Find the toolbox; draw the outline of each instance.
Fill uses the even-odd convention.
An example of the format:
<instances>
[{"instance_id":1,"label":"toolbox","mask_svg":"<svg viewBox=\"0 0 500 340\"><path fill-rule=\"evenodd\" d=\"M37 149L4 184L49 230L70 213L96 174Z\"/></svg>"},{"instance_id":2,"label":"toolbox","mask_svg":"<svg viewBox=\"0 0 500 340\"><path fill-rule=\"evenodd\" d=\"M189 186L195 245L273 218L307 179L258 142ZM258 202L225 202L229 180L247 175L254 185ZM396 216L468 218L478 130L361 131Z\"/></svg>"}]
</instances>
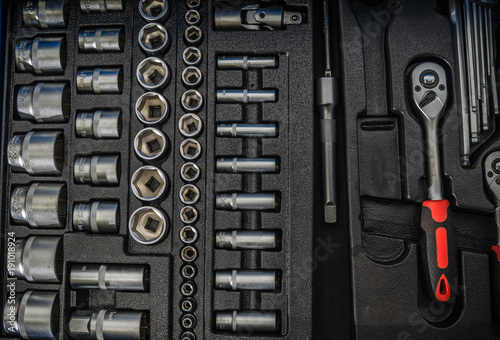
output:
<instances>
[{"instance_id":1,"label":"toolbox","mask_svg":"<svg viewBox=\"0 0 500 340\"><path fill-rule=\"evenodd\" d=\"M371 0L259 0L21 0L3 2L1 16L4 71L0 152L2 243L3 339L140 339L500 339L500 139L497 127L499 109L497 83L499 11L494 0Z\"/></svg>"}]
</instances>

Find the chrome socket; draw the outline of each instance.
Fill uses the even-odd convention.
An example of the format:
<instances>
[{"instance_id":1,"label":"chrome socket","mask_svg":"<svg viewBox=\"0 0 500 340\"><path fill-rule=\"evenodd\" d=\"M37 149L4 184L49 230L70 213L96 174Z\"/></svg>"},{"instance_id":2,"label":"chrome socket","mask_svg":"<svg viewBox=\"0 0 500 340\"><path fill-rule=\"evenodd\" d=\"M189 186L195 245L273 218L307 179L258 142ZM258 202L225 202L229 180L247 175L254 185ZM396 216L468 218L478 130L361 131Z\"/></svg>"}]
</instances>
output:
<instances>
[{"instance_id":1,"label":"chrome socket","mask_svg":"<svg viewBox=\"0 0 500 340\"><path fill-rule=\"evenodd\" d=\"M27 291L22 294L16 294L14 298L9 297L6 301L3 312L3 324L4 330L8 336L15 336L24 339L51 339L55 340L59 333L59 301L57 292L37 291Z\"/></svg>"},{"instance_id":2,"label":"chrome socket","mask_svg":"<svg viewBox=\"0 0 500 340\"><path fill-rule=\"evenodd\" d=\"M78 42L80 51L85 52L119 52L123 50L124 42L124 34L121 28L90 28L81 30L78 36Z\"/></svg>"},{"instance_id":3,"label":"chrome socket","mask_svg":"<svg viewBox=\"0 0 500 340\"><path fill-rule=\"evenodd\" d=\"M274 173L278 171L278 166L276 158L241 158L235 157L233 158L218 158L216 161L216 171L223 173Z\"/></svg>"},{"instance_id":4,"label":"chrome socket","mask_svg":"<svg viewBox=\"0 0 500 340\"><path fill-rule=\"evenodd\" d=\"M227 104L236 103L248 104L251 103L257 103L276 102L277 94L275 90L251 90L245 89L239 90L223 89L221 90L217 90L217 96L216 94L217 103L229 103Z\"/></svg>"},{"instance_id":5,"label":"chrome socket","mask_svg":"<svg viewBox=\"0 0 500 340\"><path fill-rule=\"evenodd\" d=\"M88 289L112 290L119 291L147 291L148 271L146 266L138 265L90 264L75 264L71 266L70 275L70 282L71 288L79 290Z\"/></svg>"},{"instance_id":6,"label":"chrome socket","mask_svg":"<svg viewBox=\"0 0 500 340\"><path fill-rule=\"evenodd\" d=\"M7 270L10 276L24 279L30 282L43 283L59 283L62 275L62 237L52 237L32 236L27 239L18 239L15 244L15 255L13 267L7 266Z\"/></svg>"},{"instance_id":7,"label":"chrome socket","mask_svg":"<svg viewBox=\"0 0 500 340\"><path fill-rule=\"evenodd\" d=\"M123 5L122 0L80 0L80 7L83 13L101 12L102 13L112 11L123 11Z\"/></svg>"},{"instance_id":8,"label":"chrome socket","mask_svg":"<svg viewBox=\"0 0 500 340\"><path fill-rule=\"evenodd\" d=\"M186 87L199 87L202 81L202 74L200 70L196 67L194 66L189 66L184 70L182 74L182 78L183 82Z\"/></svg>"},{"instance_id":9,"label":"chrome socket","mask_svg":"<svg viewBox=\"0 0 500 340\"><path fill-rule=\"evenodd\" d=\"M187 244L191 244L197 241L198 237L198 231L195 227L191 226L186 226L181 229L180 234L180 238L183 243Z\"/></svg>"},{"instance_id":10,"label":"chrome socket","mask_svg":"<svg viewBox=\"0 0 500 340\"><path fill-rule=\"evenodd\" d=\"M221 249L236 250L271 250L279 248L279 237L275 231L260 231L254 230L250 231L236 230L231 231L220 231L216 232L215 243L217 248Z\"/></svg>"},{"instance_id":11,"label":"chrome socket","mask_svg":"<svg viewBox=\"0 0 500 340\"><path fill-rule=\"evenodd\" d=\"M169 226L168 221L163 212L156 208L147 206L137 209L131 216L129 222L129 232L133 239L139 243L147 245L152 245L161 242L169 230Z\"/></svg>"},{"instance_id":12,"label":"chrome socket","mask_svg":"<svg viewBox=\"0 0 500 340\"><path fill-rule=\"evenodd\" d=\"M180 119L178 124L178 128L181 133L184 137L190 138L198 136L202 132L203 126L202 120L197 115L193 114L184 114Z\"/></svg>"},{"instance_id":13,"label":"chrome socket","mask_svg":"<svg viewBox=\"0 0 500 340\"><path fill-rule=\"evenodd\" d=\"M190 263L196 260L198 253L196 248L192 246L185 246L181 251L181 259L185 262Z\"/></svg>"},{"instance_id":14,"label":"chrome socket","mask_svg":"<svg viewBox=\"0 0 500 340\"><path fill-rule=\"evenodd\" d=\"M195 185L191 184L185 184L180 190L179 195L181 202L187 205L189 205L196 204L199 200L201 195L199 190Z\"/></svg>"},{"instance_id":15,"label":"chrome socket","mask_svg":"<svg viewBox=\"0 0 500 340\"><path fill-rule=\"evenodd\" d=\"M179 215L182 222L186 224L192 224L196 222L198 218L198 211L195 207L189 206L184 206L181 210Z\"/></svg>"},{"instance_id":16,"label":"chrome socket","mask_svg":"<svg viewBox=\"0 0 500 340\"><path fill-rule=\"evenodd\" d=\"M193 45L197 46L197 45L201 44L203 37L202 30L197 26L192 25L194 26L189 26L185 31L184 36L185 40L188 45Z\"/></svg>"},{"instance_id":17,"label":"chrome socket","mask_svg":"<svg viewBox=\"0 0 500 340\"><path fill-rule=\"evenodd\" d=\"M162 170L153 166L144 166L135 171L132 177L131 182L132 190L134 194L139 200L146 201L153 201L161 198L166 191L169 185L168 179Z\"/></svg>"},{"instance_id":18,"label":"chrome socket","mask_svg":"<svg viewBox=\"0 0 500 340\"><path fill-rule=\"evenodd\" d=\"M166 99L160 94L152 92L149 92L144 94L137 100L136 105L136 116L143 124L150 125L163 123L168 117L170 112L170 108L168 103Z\"/></svg>"},{"instance_id":19,"label":"chrome socket","mask_svg":"<svg viewBox=\"0 0 500 340\"><path fill-rule=\"evenodd\" d=\"M243 124L233 123L231 124L218 124L216 130L217 136L222 137L238 137L261 138L265 138L276 137L278 132L277 124Z\"/></svg>"},{"instance_id":20,"label":"chrome socket","mask_svg":"<svg viewBox=\"0 0 500 340\"><path fill-rule=\"evenodd\" d=\"M194 295L195 295L197 288L195 283L191 281L187 281L181 285L181 293L183 296L190 297Z\"/></svg>"},{"instance_id":21,"label":"chrome socket","mask_svg":"<svg viewBox=\"0 0 500 340\"><path fill-rule=\"evenodd\" d=\"M217 67L220 69L237 69L246 70L253 69L276 68L277 66L277 59L273 56L269 57L261 56L257 57L241 56L221 56L217 58Z\"/></svg>"},{"instance_id":22,"label":"chrome socket","mask_svg":"<svg viewBox=\"0 0 500 340\"><path fill-rule=\"evenodd\" d=\"M215 288L221 290L244 291L242 290L265 291L272 291L278 289L278 277L275 271L265 270L225 270L223 271L216 271L215 276Z\"/></svg>"},{"instance_id":23,"label":"chrome socket","mask_svg":"<svg viewBox=\"0 0 500 340\"><path fill-rule=\"evenodd\" d=\"M141 86L147 90L156 90L165 88L168 84L170 80L170 71L166 63L162 59L155 57L150 57L145 59L138 65L136 74L138 82Z\"/></svg>"},{"instance_id":24,"label":"chrome socket","mask_svg":"<svg viewBox=\"0 0 500 340\"><path fill-rule=\"evenodd\" d=\"M201 0L186 0L187 7L191 9L195 9L199 7L200 7L201 3Z\"/></svg>"},{"instance_id":25,"label":"chrome socket","mask_svg":"<svg viewBox=\"0 0 500 340\"><path fill-rule=\"evenodd\" d=\"M74 163L74 178L76 183L82 184L105 185L114 185L119 183L120 175L120 170L119 155L97 155L95 156L77 156Z\"/></svg>"},{"instance_id":26,"label":"chrome socket","mask_svg":"<svg viewBox=\"0 0 500 340\"><path fill-rule=\"evenodd\" d=\"M66 215L66 207L67 191L65 184L53 183L35 183L29 186L17 186L12 193L10 203L10 214L16 223L26 223L35 228L63 228L65 223Z\"/></svg>"},{"instance_id":27,"label":"chrome socket","mask_svg":"<svg viewBox=\"0 0 500 340\"><path fill-rule=\"evenodd\" d=\"M63 123L68 120L70 112L70 90L68 85L64 83L39 83L35 85L22 86L17 93L17 111L20 118L26 120L35 121L39 123Z\"/></svg>"},{"instance_id":28,"label":"chrome socket","mask_svg":"<svg viewBox=\"0 0 500 340\"><path fill-rule=\"evenodd\" d=\"M191 313L195 311L197 306L196 300L192 299L194 298L186 297L181 302L181 310L186 313Z\"/></svg>"},{"instance_id":29,"label":"chrome socket","mask_svg":"<svg viewBox=\"0 0 500 340\"><path fill-rule=\"evenodd\" d=\"M216 329L221 331L238 332L245 332L245 334L252 332L276 332L278 329L278 316L276 312L272 311L264 311L251 310L247 311L230 311L216 312L215 317Z\"/></svg>"},{"instance_id":30,"label":"chrome socket","mask_svg":"<svg viewBox=\"0 0 500 340\"><path fill-rule=\"evenodd\" d=\"M119 138L121 130L121 110L97 110L92 112L81 112L77 114L75 126L76 128L76 133L78 137L87 138L103 139L106 138Z\"/></svg>"},{"instance_id":31,"label":"chrome socket","mask_svg":"<svg viewBox=\"0 0 500 340\"><path fill-rule=\"evenodd\" d=\"M53 0L25 0L23 6L23 19L24 23L27 27L48 28L62 28L66 27L66 24L70 6L69 1Z\"/></svg>"},{"instance_id":32,"label":"chrome socket","mask_svg":"<svg viewBox=\"0 0 500 340\"><path fill-rule=\"evenodd\" d=\"M201 146L201 144L197 141L193 139L186 139L181 143L180 148L180 152L182 157L187 160L194 160L200 157L202 151Z\"/></svg>"},{"instance_id":33,"label":"chrome socket","mask_svg":"<svg viewBox=\"0 0 500 340\"><path fill-rule=\"evenodd\" d=\"M139 4L139 11L142 17L147 21L158 21L164 19L168 16L169 10L169 5L167 0L141 0Z\"/></svg>"},{"instance_id":34,"label":"chrome socket","mask_svg":"<svg viewBox=\"0 0 500 340\"><path fill-rule=\"evenodd\" d=\"M153 128L146 128L140 131L139 131L134 140L134 149L137 155L144 160L151 161L159 158L164 155L167 148L168 142L167 138L160 130Z\"/></svg>"},{"instance_id":35,"label":"chrome socket","mask_svg":"<svg viewBox=\"0 0 500 340\"><path fill-rule=\"evenodd\" d=\"M77 75L77 86L78 92L83 93L106 94L118 94L122 93L123 87L123 72L121 68L96 68L94 69L84 69L79 71Z\"/></svg>"},{"instance_id":36,"label":"chrome socket","mask_svg":"<svg viewBox=\"0 0 500 340\"><path fill-rule=\"evenodd\" d=\"M187 162L189 163L186 163L182 166L180 171L181 177L184 181L188 182L192 182L197 181L201 174L201 171L199 167L196 163L191 162Z\"/></svg>"},{"instance_id":37,"label":"chrome socket","mask_svg":"<svg viewBox=\"0 0 500 340\"><path fill-rule=\"evenodd\" d=\"M196 318L191 314L185 314L181 319L181 324L183 328L187 329L191 329L195 327L196 325Z\"/></svg>"},{"instance_id":38,"label":"chrome socket","mask_svg":"<svg viewBox=\"0 0 500 340\"><path fill-rule=\"evenodd\" d=\"M154 55L155 54L161 54L165 53L168 49L170 45L170 38L168 33L165 27L158 23L148 23L140 30L138 38L140 46L146 53Z\"/></svg>"},{"instance_id":39,"label":"chrome socket","mask_svg":"<svg viewBox=\"0 0 500 340\"><path fill-rule=\"evenodd\" d=\"M73 226L74 230L101 234L115 233L119 232L120 217L119 202L117 201L96 201L89 203L76 203L73 210Z\"/></svg>"},{"instance_id":40,"label":"chrome socket","mask_svg":"<svg viewBox=\"0 0 500 340\"><path fill-rule=\"evenodd\" d=\"M196 66L200 64L202 59L202 54L200 50L196 47L190 46L185 49L183 53L183 60L186 65L191 66Z\"/></svg>"},{"instance_id":41,"label":"chrome socket","mask_svg":"<svg viewBox=\"0 0 500 340\"><path fill-rule=\"evenodd\" d=\"M8 144L7 151L8 162L14 172L25 172L31 175L60 175L62 171L64 152L64 139L61 131L34 131L23 134L19 134L13 135Z\"/></svg>"},{"instance_id":42,"label":"chrome socket","mask_svg":"<svg viewBox=\"0 0 500 340\"><path fill-rule=\"evenodd\" d=\"M180 339L183 340L196 340L196 335L195 337L194 333L187 331L182 334Z\"/></svg>"},{"instance_id":43,"label":"chrome socket","mask_svg":"<svg viewBox=\"0 0 500 340\"><path fill-rule=\"evenodd\" d=\"M76 311L72 313L69 319L69 335L71 339L109 339L144 340L147 338L149 323L147 313L140 311L133 311L119 310L113 311L101 310L97 312L89 311Z\"/></svg>"},{"instance_id":44,"label":"chrome socket","mask_svg":"<svg viewBox=\"0 0 500 340\"><path fill-rule=\"evenodd\" d=\"M216 195L216 209L225 210L250 210L259 211L272 210L276 210L278 206L278 200L275 193L258 193L254 194L240 193L220 193Z\"/></svg>"},{"instance_id":45,"label":"chrome socket","mask_svg":"<svg viewBox=\"0 0 500 340\"><path fill-rule=\"evenodd\" d=\"M32 40L21 40L16 46L15 53L17 70L21 72L28 72L40 75L48 75L63 74L66 63L66 46L64 37L39 37Z\"/></svg>"},{"instance_id":46,"label":"chrome socket","mask_svg":"<svg viewBox=\"0 0 500 340\"><path fill-rule=\"evenodd\" d=\"M191 9L187 11L185 16L185 20L188 25L197 25L199 24L201 20L201 16L199 12L198 11L194 9Z\"/></svg>"},{"instance_id":47,"label":"chrome socket","mask_svg":"<svg viewBox=\"0 0 500 340\"><path fill-rule=\"evenodd\" d=\"M182 267L181 272L182 277L186 279L191 279L195 277L197 273L196 267L192 266L194 265L187 264ZM188 312L187 310L186 312Z\"/></svg>"},{"instance_id":48,"label":"chrome socket","mask_svg":"<svg viewBox=\"0 0 500 340\"><path fill-rule=\"evenodd\" d=\"M200 110L203 104L203 98L200 92L199 91L190 89L192 90L188 90L182 95L181 100L181 104L184 110L188 112L196 112Z\"/></svg>"}]
</instances>

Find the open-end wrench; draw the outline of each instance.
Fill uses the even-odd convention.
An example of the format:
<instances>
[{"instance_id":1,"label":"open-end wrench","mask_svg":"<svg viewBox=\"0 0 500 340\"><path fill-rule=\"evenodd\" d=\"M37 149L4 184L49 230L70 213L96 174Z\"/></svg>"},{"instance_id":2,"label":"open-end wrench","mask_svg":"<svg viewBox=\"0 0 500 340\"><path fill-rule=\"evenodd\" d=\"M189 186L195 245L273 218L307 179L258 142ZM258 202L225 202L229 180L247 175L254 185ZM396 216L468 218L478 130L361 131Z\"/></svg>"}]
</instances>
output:
<instances>
[{"instance_id":1,"label":"open-end wrench","mask_svg":"<svg viewBox=\"0 0 500 340\"><path fill-rule=\"evenodd\" d=\"M414 67L411 73L411 82L412 104L416 113L421 120L425 135L425 143L428 192L429 200L423 202L421 221L422 232L421 249L423 273L426 287L431 298L450 303L454 301L453 285L457 283L457 249L454 229L451 220L451 213L449 201L444 198L439 142L439 124L448 100L448 92L446 72L442 66L433 62L423 62Z\"/></svg>"}]
</instances>

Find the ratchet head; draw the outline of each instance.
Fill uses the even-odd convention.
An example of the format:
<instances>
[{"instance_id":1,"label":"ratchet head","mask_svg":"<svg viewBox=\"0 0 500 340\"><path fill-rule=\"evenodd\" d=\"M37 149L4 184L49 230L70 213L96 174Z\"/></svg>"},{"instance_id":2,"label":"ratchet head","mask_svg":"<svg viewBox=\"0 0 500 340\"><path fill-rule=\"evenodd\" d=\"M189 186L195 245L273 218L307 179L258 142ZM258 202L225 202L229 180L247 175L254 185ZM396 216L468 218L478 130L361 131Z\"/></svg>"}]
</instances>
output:
<instances>
[{"instance_id":1,"label":"ratchet head","mask_svg":"<svg viewBox=\"0 0 500 340\"><path fill-rule=\"evenodd\" d=\"M498 236L497 245L500 245L500 151L496 151L489 154L486 159L484 165L484 176L487 188L492 199L495 205L495 216L497 227L499 230Z\"/></svg>"}]
</instances>

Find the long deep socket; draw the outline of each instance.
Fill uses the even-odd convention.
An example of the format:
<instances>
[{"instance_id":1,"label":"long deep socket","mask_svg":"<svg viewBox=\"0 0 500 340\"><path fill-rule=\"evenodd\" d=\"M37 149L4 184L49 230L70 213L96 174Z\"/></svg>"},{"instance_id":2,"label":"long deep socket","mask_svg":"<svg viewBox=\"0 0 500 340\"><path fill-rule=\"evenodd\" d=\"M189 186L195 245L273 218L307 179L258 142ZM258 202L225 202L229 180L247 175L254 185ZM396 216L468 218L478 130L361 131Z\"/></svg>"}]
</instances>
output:
<instances>
[{"instance_id":1,"label":"long deep socket","mask_svg":"<svg viewBox=\"0 0 500 340\"><path fill-rule=\"evenodd\" d=\"M21 72L30 72L39 75L63 74L66 63L66 49L64 37L39 37L32 40L22 40L17 43L15 52L17 69Z\"/></svg>"},{"instance_id":2,"label":"long deep socket","mask_svg":"<svg viewBox=\"0 0 500 340\"><path fill-rule=\"evenodd\" d=\"M70 276L70 280L71 288L76 289L96 289L105 290L128 291L145 291L147 282L148 272L146 267L142 265L117 265L95 264L75 264L71 267Z\"/></svg>"},{"instance_id":3,"label":"long deep socket","mask_svg":"<svg viewBox=\"0 0 500 340\"><path fill-rule=\"evenodd\" d=\"M76 157L74 165L74 177L76 182L82 184L107 185L118 184L120 175L119 156L117 155L99 155L93 156Z\"/></svg>"},{"instance_id":4,"label":"long deep socket","mask_svg":"<svg viewBox=\"0 0 500 340\"><path fill-rule=\"evenodd\" d=\"M272 250L279 247L279 237L275 231L264 231L250 230L246 231L240 230L234 230L232 231L220 231L216 232L215 244L217 248L221 249L244 250Z\"/></svg>"},{"instance_id":5,"label":"long deep socket","mask_svg":"<svg viewBox=\"0 0 500 340\"><path fill-rule=\"evenodd\" d=\"M258 103L275 102L277 98L276 90L251 90L245 89L237 90L225 89L217 90L216 98L218 103L241 103L245 104L252 103Z\"/></svg>"},{"instance_id":6,"label":"long deep socket","mask_svg":"<svg viewBox=\"0 0 500 340\"><path fill-rule=\"evenodd\" d=\"M251 137L258 138L273 137L277 137L278 129L276 124L243 124L233 123L231 124L217 124L217 135L220 137Z\"/></svg>"},{"instance_id":7,"label":"long deep socket","mask_svg":"<svg viewBox=\"0 0 500 340\"><path fill-rule=\"evenodd\" d=\"M62 132L58 131L35 131L24 134L14 135L9 141L7 151L8 161L11 166L13 171L22 172L26 172L31 175L57 175L61 174L63 163L64 145Z\"/></svg>"},{"instance_id":8,"label":"long deep socket","mask_svg":"<svg viewBox=\"0 0 500 340\"><path fill-rule=\"evenodd\" d=\"M65 28L70 5L68 0L26 0L23 5L23 19L24 23L27 27L50 28Z\"/></svg>"},{"instance_id":9,"label":"long deep socket","mask_svg":"<svg viewBox=\"0 0 500 340\"><path fill-rule=\"evenodd\" d=\"M274 158L241 158L236 157L232 158L218 158L216 161L216 169L218 172L233 173L272 173L277 172L278 168L277 160Z\"/></svg>"},{"instance_id":10,"label":"long deep socket","mask_svg":"<svg viewBox=\"0 0 500 340\"><path fill-rule=\"evenodd\" d=\"M119 203L116 201L96 201L91 203L76 203L73 212L73 228L78 231L82 231L94 233L118 233L119 229Z\"/></svg>"},{"instance_id":11,"label":"long deep socket","mask_svg":"<svg viewBox=\"0 0 500 340\"><path fill-rule=\"evenodd\" d=\"M255 57L243 56L222 56L217 58L217 67L220 69L240 69L245 70L252 69L275 68L277 65L277 61L276 57L272 56L259 56Z\"/></svg>"},{"instance_id":12,"label":"long deep socket","mask_svg":"<svg viewBox=\"0 0 500 340\"><path fill-rule=\"evenodd\" d=\"M255 194L237 193L220 193L216 195L216 209L227 210L254 210L258 211L267 210L273 210L277 209L278 205L278 200L276 194L272 193L259 193Z\"/></svg>"},{"instance_id":13,"label":"long deep socket","mask_svg":"<svg viewBox=\"0 0 500 340\"><path fill-rule=\"evenodd\" d=\"M217 330L235 332L245 332L245 334L250 334L254 332L274 332L278 330L278 320L277 313L273 311L265 311L250 310L246 311L226 311L216 312L216 326Z\"/></svg>"},{"instance_id":14,"label":"long deep socket","mask_svg":"<svg viewBox=\"0 0 500 340\"><path fill-rule=\"evenodd\" d=\"M267 270L225 270L215 272L215 288L222 290L247 290L270 291L277 289L278 285L278 277L275 271Z\"/></svg>"},{"instance_id":15,"label":"long deep socket","mask_svg":"<svg viewBox=\"0 0 500 340\"><path fill-rule=\"evenodd\" d=\"M62 271L62 246L61 237L54 237L32 236L27 239L20 239L15 242L15 255L13 268L7 265L7 270L11 276L25 279L31 282L45 282L56 283L60 282Z\"/></svg>"},{"instance_id":16,"label":"long deep socket","mask_svg":"<svg viewBox=\"0 0 500 340\"><path fill-rule=\"evenodd\" d=\"M68 120L70 112L70 90L68 85L64 83L39 83L35 85L22 86L17 93L17 111L20 118L26 120L35 121L39 123L62 123Z\"/></svg>"},{"instance_id":17,"label":"long deep socket","mask_svg":"<svg viewBox=\"0 0 500 340\"><path fill-rule=\"evenodd\" d=\"M120 138L121 122L121 110L97 110L92 112L81 112L77 114L75 126L76 126L76 135L83 138L94 138L98 139L105 138Z\"/></svg>"},{"instance_id":18,"label":"long deep socket","mask_svg":"<svg viewBox=\"0 0 500 340\"><path fill-rule=\"evenodd\" d=\"M48 228L63 228L66 216L66 203L67 193L65 184L53 183L35 183L29 186L20 186L15 188L12 194L10 204L10 212L13 219L18 223L28 223L31 227Z\"/></svg>"},{"instance_id":19,"label":"long deep socket","mask_svg":"<svg viewBox=\"0 0 500 340\"><path fill-rule=\"evenodd\" d=\"M124 43L124 36L122 28L97 28L89 29L91 28L81 30L78 36L78 42L80 51L89 52L117 52L122 51Z\"/></svg>"},{"instance_id":20,"label":"long deep socket","mask_svg":"<svg viewBox=\"0 0 500 340\"><path fill-rule=\"evenodd\" d=\"M102 13L110 11L119 11L123 10L123 5L122 0L80 0L80 5L82 12L87 13L96 12L100 12Z\"/></svg>"},{"instance_id":21,"label":"long deep socket","mask_svg":"<svg viewBox=\"0 0 500 340\"><path fill-rule=\"evenodd\" d=\"M84 69L79 71L77 75L77 88L79 92L83 93L106 94L118 94L122 92L123 86L123 72L121 68L96 68L94 69Z\"/></svg>"}]
</instances>

